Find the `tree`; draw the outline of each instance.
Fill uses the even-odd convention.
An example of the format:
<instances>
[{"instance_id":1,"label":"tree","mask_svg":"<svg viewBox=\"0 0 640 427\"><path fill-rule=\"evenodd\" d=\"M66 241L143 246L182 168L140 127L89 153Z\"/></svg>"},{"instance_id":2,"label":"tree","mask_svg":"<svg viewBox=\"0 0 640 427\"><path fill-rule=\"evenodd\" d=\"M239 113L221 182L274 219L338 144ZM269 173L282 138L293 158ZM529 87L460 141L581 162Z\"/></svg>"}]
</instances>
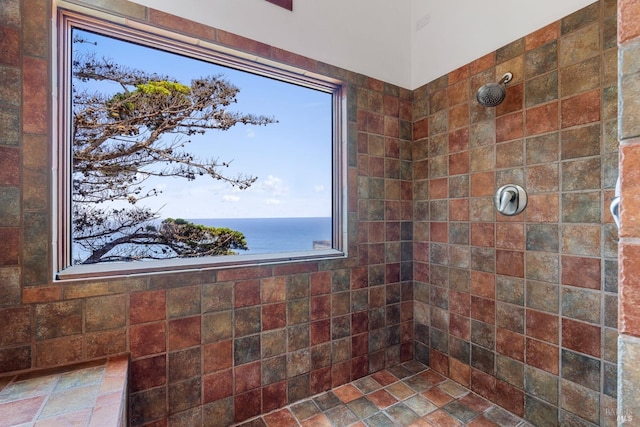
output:
<instances>
[{"instance_id":1,"label":"tree","mask_svg":"<svg viewBox=\"0 0 640 427\"><path fill-rule=\"evenodd\" d=\"M158 195L160 190L143 185L152 176L193 180L200 176L207 176L241 189L250 187L258 178L250 175L228 176L223 172L230 162L198 158L186 148L194 135L203 135L212 130L227 130L238 124L265 125L276 122L273 118L229 111L229 106L235 103L239 89L220 76L210 76L192 80L188 86L169 77L122 66L109 59L97 58L94 53L74 57L72 63L72 111L72 234L74 243L80 246L88 255L75 259L74 263L92 263L108 261L186 257L233 254L237 250L247 250L244 234L225 228L207 227L179 219L166 219L159 223L160 213L142 205L141 201ZM116 83L120 91L107 93L94 88L105 82ZM73 43L83 43L83 39L75 38Z\"/></svg>"}]
</instances>

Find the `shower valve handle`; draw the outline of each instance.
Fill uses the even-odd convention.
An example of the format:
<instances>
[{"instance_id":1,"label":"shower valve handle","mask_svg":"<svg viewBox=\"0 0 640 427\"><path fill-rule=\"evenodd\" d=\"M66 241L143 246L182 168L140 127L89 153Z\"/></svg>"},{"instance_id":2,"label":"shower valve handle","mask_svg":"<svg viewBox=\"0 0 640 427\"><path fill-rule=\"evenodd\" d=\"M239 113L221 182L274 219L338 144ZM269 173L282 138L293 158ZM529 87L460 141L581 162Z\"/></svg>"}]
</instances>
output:
<instances>
[{"instance_id":1,"label":"shower valve handle","mask_svg":"<svg viewBox=\"0 0 640 427\"><path fill-rule=\"evenodd\" d=\"M496 192L494 199L495 206L497 211L504 215L511 216L516 215L523 211L527 204L527 196L525 191L521 186L513 184L509 184L499 188Z\"/></svg>"}]
</instances>

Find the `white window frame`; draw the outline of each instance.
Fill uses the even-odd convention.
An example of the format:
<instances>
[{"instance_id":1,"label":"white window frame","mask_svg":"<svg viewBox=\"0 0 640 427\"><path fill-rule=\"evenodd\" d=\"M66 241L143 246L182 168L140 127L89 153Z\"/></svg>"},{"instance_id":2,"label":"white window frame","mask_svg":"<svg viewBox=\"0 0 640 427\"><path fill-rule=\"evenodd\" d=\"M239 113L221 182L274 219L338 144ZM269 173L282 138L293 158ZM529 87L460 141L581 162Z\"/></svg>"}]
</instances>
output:
<instances>
[{"instance_id":1,"label":"white window frame","mask_svg":"<svg viewBox=\"0 0 640 427\"><path fill-rule=\"evenodd\" d=\"M347 163L346 88L342 81L191 37L63 1L58 1L56 10L57 32L52 52L59 59L53 68L54 121L52 159L53 169L53 228L53 264L54 280L72 280L92 278L105 278L178 271L195 271L246 266L342 258L347 256ZM171 52L318 90L332 95L332 248L328 249L281 253L237 255L114 263L102 263L83 265L72 265L71 254L72 241L71 230L71 147L70 143L71 109L71 28L85 29L105 35L128 40Z\"/></svg>"}]
</instances>

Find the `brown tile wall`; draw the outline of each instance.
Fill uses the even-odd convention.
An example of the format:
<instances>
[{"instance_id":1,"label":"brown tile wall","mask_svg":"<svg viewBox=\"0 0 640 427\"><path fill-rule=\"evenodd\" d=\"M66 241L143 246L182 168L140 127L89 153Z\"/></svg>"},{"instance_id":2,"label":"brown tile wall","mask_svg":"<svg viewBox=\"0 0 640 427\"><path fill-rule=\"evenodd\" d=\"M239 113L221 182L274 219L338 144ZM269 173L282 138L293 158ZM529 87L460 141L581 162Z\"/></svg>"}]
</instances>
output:
<instances>
[{"instance_id":1,"label":"brown tile wall","mask_svg":"<svg viewBox=\"0 0 640 427\"><path fill-rule=\"evenodd\" d=\"M131 424L192 425L202 420L231 423L414 357L536 424L615 424L616 415L640 416L637 400L637 330L635 217L624 213L621 252L621 313L623 394L615 411L617 358L617 233L607 209L618 171L616 1L603 0L478 59L412 92L238 36L125 2L88 2L124 15L344 80L348 84L349 202L350 256L347 260L117 280L58 283L50 280L50 136L50 0L7 0L0 9L0 121L0 372L6 374L126 353L131 355ZM639 1L622 0L618 38L623 48L621 92L628 104L621 113L623 190L627 205L633 207L637 137L637 57ZM511 218L496 216L491 200L495 187L511 181L523 185L529 193L529 205L523 214ZM475 104L475 89L500 78L506 70L515 73L505 101L493 110Z\"/></svg>"},{"instance_id":2,"label":"brown tile wall","mask_svg":"<svg viewBox=\"0 0 640 427\"><path fill-rule=\"evenodd\" d=\"M617 230L608 209L618 171L616 0L602 0L476 60L414 91L414 218L416 358L536 425L616 425L617 347ZM497 187L512 183L525 187L530 201L524 212L511 218L497 213L492 200ZM505 101L495 108L481 107L475 99L476 90L486 83L498 81L506 71L513 73Z\"/></svg>"},{"instance_id":3,"label":"brown tile wall","mask_svg":"<svg viewBox=\"0 0 640 427\"><path fill-rule=\"evenodd\" d=\"M640 399L637 386L640 382L640 370L637 363L640 358L640 304L640 246L637 241L640 236L640 222L636 213L640 207L638 168L640 162L640 0L619 0L618 42L620 51L619 60L620 77L619 82L619 95L621 108L619 112L620 128L620 171L622 187L620 246L619 256L620 262L619 280L620 284L619 326L620 330L619 351L620 396L618 402L617 414L621 422L631 424L640 419Z\"/></svg>"},{"instance_id":4,"label":"brown tile wall","mask_svg":"<svg viewBox=\"0 0 640 427\"><path fill-rule=\"evenodd\" d=\"M51 105L48 96L51 91L50 13L52 6L49 0L7 0L0 10L0 171L0 375L129 353L131 358L130 415L131 425L224 425L237 422L413 358L412 210L411 151L411 92L406 90L238 36L123 1L84 3L111 8L114 13L255 54L345 81L348 89L348 199L349 258L338 260L222 270L204 273L163 274L136 278L61 283L52 281L50 242L51 219L50 200Z\"/></svg>"}]
</instances>

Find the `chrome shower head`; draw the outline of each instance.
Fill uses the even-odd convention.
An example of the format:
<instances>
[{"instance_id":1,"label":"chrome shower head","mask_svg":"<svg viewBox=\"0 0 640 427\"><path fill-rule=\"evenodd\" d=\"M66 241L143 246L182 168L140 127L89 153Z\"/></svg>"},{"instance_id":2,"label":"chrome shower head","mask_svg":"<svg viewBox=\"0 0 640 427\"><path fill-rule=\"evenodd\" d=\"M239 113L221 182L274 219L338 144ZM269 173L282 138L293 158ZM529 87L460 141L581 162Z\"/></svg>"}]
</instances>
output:
<instances>
[{"instance_id":1,"label":"chrome shower head","mask_svg":"<svg viewBox=\"0 0 640 427\"><path fill-rule=\"evenodd\" d=\"M488 83L479 88L476 95L477 100L480 105L487 107L494 107L500 104L504 99L506 95L506 85L513 77L512 73L506 72L498 83Z\"/></svg>"}]
</instances>

